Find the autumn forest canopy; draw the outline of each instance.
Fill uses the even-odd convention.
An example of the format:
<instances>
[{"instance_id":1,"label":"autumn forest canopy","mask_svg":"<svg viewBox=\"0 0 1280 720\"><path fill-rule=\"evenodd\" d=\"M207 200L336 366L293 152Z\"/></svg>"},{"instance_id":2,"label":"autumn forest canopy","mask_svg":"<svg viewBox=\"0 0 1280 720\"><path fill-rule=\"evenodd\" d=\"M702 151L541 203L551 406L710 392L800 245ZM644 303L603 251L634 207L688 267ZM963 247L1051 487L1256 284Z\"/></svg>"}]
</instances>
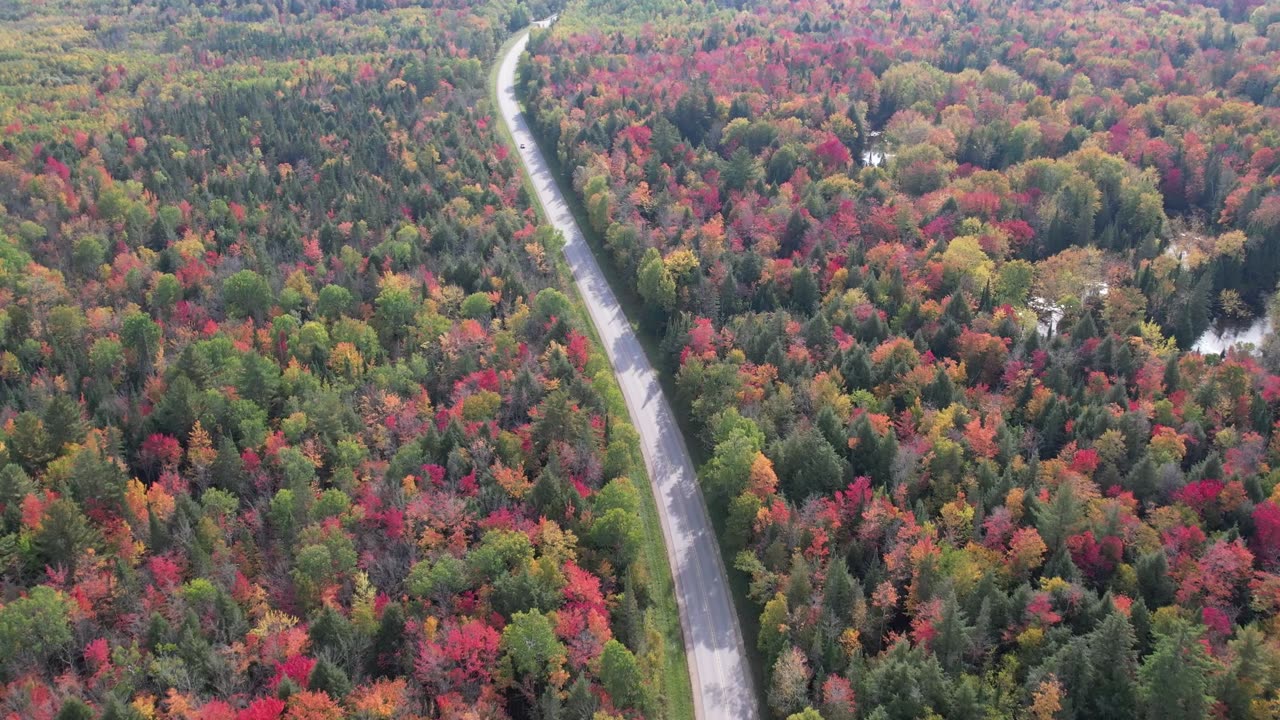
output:
<instances>
[{"instance_id":1,"label":"autumn forest canopy","mask_svg":"<svg viewBox=\"0 0 1280 720\"><path fill-rule=\"evenodd\" d=\"M1280 432L1280 150L1280 2L1271 0L327 0L44 0L0 4L0 716L6 720L684 720L694 712L668 558L635 427L560 255L565 239L540 217L491 97L492 63L514 31L558 11L553 28L535 30L517 80L530 120L671 390L735 587L766 717L788 720L1280 718ZM1244 326L1257 342L1224 350L1205 339Z\"/></svg>"},{"instance_id":2,"label":"autumn forest canopy","mask_svg":"<svg viewBox=\"0 0 1280 720\"><path fill-rule=\"evenodd\" d=\"M1280 345L1273 338L1225 353L1194 351L1206 331L1267 320L1280 268L1280 6L1273 2L955 2L823 0L698 3L590 0L572 4L553 30L535 35L519 81L540 136L571 182L601 253L631 290L704 459L702 491L720 514L720 541L741 574L765 683L766 711L776 718L1268 718L1280 715L1280 475L1270 466L1279 459Z\"/></svg>"},{"instance_id":3,"label":"autumn forest canopy","mask_svg":"<svg viewBox=\"0 0 1280 720\"><path fill-rule=\"evenodd\" d=\"M544 2L126 2L55 1L6 5L0 28L0 655L0 717L216 720L681 716L688 691L665 558L631 425L610 372L565 281L558 233L538 221L497 126L486 85L491 61L512 30L553 10Z\"/></svg>"}]
</instances>

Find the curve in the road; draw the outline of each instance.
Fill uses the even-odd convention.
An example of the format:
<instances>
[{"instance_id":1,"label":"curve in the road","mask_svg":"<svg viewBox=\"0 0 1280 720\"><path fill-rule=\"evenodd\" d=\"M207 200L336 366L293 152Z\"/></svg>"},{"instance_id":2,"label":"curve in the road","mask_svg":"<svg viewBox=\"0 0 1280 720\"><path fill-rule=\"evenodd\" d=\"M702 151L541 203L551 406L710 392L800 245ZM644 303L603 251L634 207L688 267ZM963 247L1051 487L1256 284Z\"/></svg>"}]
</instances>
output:
<instances>
[{"instance_id":1,"label":"curve in the road","mask_svg":"<svg viewBox=\"0 0 1280 720\"><path fill-rule=\"evenodd\" d=\"M681 431L657 377L561 193L525 119L515 93L515 68L529 38L525 31L501 59L496 83L501 114L516 142L516 148L550 222L564 234L567 261L616 374L633 423L640 436L643 455L657 501L676 592L694 698L695 714L699 720L756 720L756 696L722 559Z\"/></svg>"}]
</instances>

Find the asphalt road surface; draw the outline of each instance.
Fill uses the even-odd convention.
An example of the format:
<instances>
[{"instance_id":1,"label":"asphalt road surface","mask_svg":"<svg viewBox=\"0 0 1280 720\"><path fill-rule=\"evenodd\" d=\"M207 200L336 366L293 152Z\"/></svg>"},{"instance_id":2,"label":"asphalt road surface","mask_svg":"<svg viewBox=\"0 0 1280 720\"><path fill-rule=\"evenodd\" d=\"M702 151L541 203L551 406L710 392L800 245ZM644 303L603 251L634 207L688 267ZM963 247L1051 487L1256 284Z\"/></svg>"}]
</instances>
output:
<instances>
[{"instance_id":1,"label":"asphalt road surface","mask_svg":"<svg viewBox=\"0 0 1280 720\"><path fill-rule=\"evenodd\" d=\"M515 68L529 38L525 32L501 60L497 82L500 111L518 146L517 150L551 222L566 237L565 253L575 280L614 369L634 426L639 433L645 462L653 487L674 579L692 687L696 718L703 720L756 720L758 711L740 629L715 536L696 479L692 462L670 405L631 326L585 240L530 131L515 95Z\"/></svg>"}]
</instances>

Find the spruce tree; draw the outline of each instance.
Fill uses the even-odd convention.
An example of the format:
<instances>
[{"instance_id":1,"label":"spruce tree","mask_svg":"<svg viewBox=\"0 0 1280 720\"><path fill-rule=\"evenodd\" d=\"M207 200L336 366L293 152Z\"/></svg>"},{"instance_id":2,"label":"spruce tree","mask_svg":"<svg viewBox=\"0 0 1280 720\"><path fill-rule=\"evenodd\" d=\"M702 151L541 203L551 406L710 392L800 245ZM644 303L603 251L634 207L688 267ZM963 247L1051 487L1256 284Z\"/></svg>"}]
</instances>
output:
<instances>
[{"instance_id":1,"label":"spruce tree","mask_svg":"<svg viewBox=\"0 0 1280 720\"><path fill-rule=\"evenodd\" d=\"M591 684L584 674L579 674L569 690L568 698L565 703L563 717L567 720L593 720L598 706L597 699L591 690Z\"/></svg>"},{"instance_id":2,"label":"spruce tree","mask_svg":"<svg viewBox=\"0 0 1280 720\"><path fill-rule=\"evenodd\" d=\"M941 666L949 674L954 676L962 670L965 656L970 651L973 627L968 624L966 616L956 599L955 592L950 592L944 600L940 618L934 627L935 633L931 647Z\"/></svg>"},{"instance_id":3,"label":"spruce tree","mask_svg":"<svg viewBox=\"0 0 1280 720\"><path fill-rule=\"evenodd\" d=\"M1169 573L1168 561L1163 550L1157 549L1140 557L1135 566L1139 590L1148 607L1160 608L1173 604L1175 588Z\"/></svg>"},{"instance_id":4,"label":"spruce tree","mask_svg":"<svg viewBox=\"0 0 1280 720\"><path fill-rule=\"evenodd\" d=\"M343 670L330 660L322 657L317 662L310 675L309 686L310 690L326 692L331 698L341 701L352 689L351 680Z\"/></svg>"},{"instance_id":5,"label":"spruce tree","mask_svg":"<svg viewBox=\"0 0 1280 720\"><path fill-rule=\"evenodd\" d=\"M1274 666L1276 658L1275 650L1269 648L1265 634L1254 624L1239 629L1229 644L1228 656L1231 660L1228 669L1217 680L1217 695L1225 706L1230 718L1250 718L1256 702L1275 688Z\"/></svg>"},{"instance_id":6,"label":"spruce tree","mask_svg":"<svg viewBox=\"0 0 1280 720\"><path fill-rule=\"evenodd\" d=\"M60 710L54 718L54 720L94 720L94 712L88 705L79 699L73 697L64 702Z\"/></svg>"},{"instance_id":7,"label":"spruce tree","mask_svg":"<svg viewBox=\"0 0 1280 720\"><path fill-rule=\"evenodd\" d=\"M406 642L406 637L404 632L405 618L404 610L399 603L391 603L385 607L381 621L373 639L371 650L369 673L377 677L393 677L399 673L403 664L403 654Z\"/></svg>"},{"instance_id":8,"label":"spruce tree","mask_svg":"<svg viewBox=\"0 0 1280 720\"><path fill-rule=\"evenodd\" d=\"M1123 720L1133 717L1136 711L1136 673L1137 669L1136 636L1129 619L1119 612L1113 610L1088 637L1089 658L1092 669L1092 681L1085 695L1088 716L1100 720Z\"/></svg>"},{"instance_id":9,"label":"spruce tree","mask_svg":"<svg viewBox=\"0 0 1280 720\"><path fill-rule=\"evenodd\" d=\"M1215 700L1210 694L1211 686L1210 681L1215 665L1196 628L1186 621L1176 618L1168 621L1166 628L1157 630L1154 650L1139 669L1140 695L1144 705L1143 716L1151 720L1201 720L1206 717Z\"/></svg>"}]
</instances>

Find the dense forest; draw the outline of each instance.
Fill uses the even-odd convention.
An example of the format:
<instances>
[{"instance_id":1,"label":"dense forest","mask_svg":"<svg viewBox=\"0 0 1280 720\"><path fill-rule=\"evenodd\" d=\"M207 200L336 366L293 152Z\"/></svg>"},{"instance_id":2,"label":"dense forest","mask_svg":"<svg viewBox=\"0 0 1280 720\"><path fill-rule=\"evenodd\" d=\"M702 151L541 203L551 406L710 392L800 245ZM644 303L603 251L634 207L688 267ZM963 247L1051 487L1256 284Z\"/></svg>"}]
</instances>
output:
<instances>
[{"instance_id":1,"label":"dense forest","mask_svg":"<svg viewBox=\"0 0 1280 720\"><path fill-rule=\"evenodd\" d=\"M794 720L953 718L1272 718L1280 716L1280 525L1279 342L1207 356L1190 349L1212 322L1238 322L1265 313L1280 271L1280 4L1258 0L1058 1L764 0L729 3L581 0L549 31L535 33L519 82L545 148L557 157L602 253L632 292L706 460L699 475L709 506L721 511L721 540L748 584L770 714Z\"/></svg>"},{"instance_id":2,"label":"dense forest","mask_svg":"<svg viewBox=\"0 0 1280 720\"><path fill-rule=\"evenodd\" d=\"M5 4L0 29L0 717L27 720L256 720L580 718L667 717L688 689L665 556L635 438L611 373L565 280L559 233L537 221L516 163L497 131L487 86L490 63L511 31L556 9L543 1L293 0L274 2L155 0L51 0Z\"/></svg>"}]
</instances>

